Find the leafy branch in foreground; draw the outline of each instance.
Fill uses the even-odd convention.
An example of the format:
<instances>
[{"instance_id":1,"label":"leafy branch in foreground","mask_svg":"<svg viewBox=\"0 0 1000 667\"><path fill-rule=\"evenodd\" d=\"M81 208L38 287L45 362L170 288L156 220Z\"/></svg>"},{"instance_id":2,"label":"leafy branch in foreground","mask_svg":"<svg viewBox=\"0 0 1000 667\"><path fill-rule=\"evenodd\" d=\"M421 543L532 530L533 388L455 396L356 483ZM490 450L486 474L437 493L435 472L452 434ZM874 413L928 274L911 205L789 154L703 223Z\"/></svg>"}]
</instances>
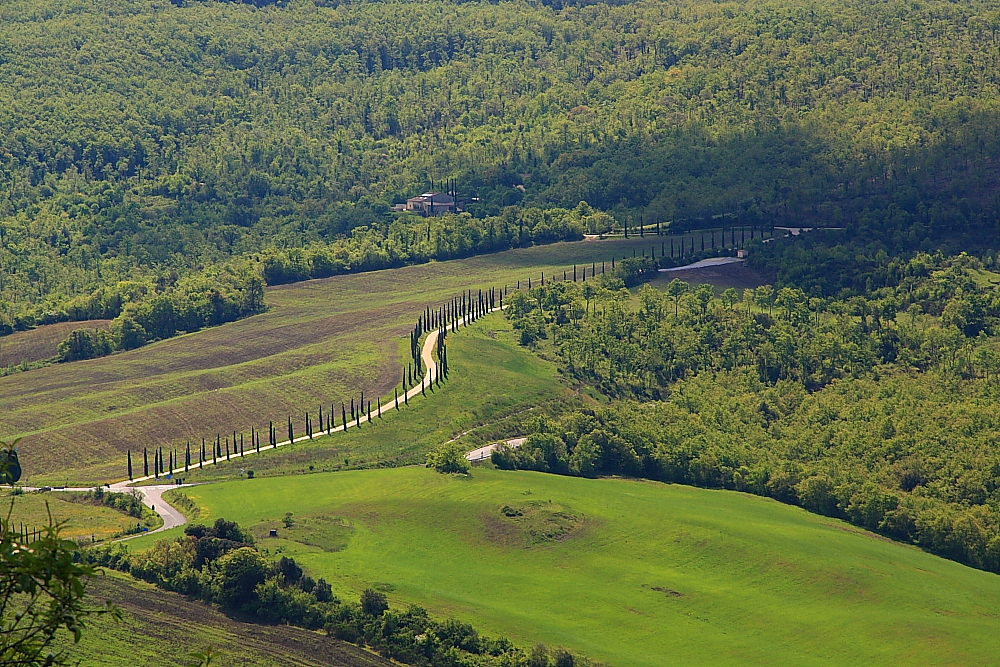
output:
<instances>
[{"instance_id":1,"label":"leafy branch in foreground","mask_svg":"<svg viewBox=\"0 0 1000 667\"><path fill-rule=\"evenodd\" d=\"M13 530L12 516L14 503L13 498L7 516L0 521L0 665L29 667L68 664L67 653L53 649L53 644L61 631L71 634L75 643L79 641L90 617L109 613L118 618L120 613L113 607L92 608L84 602L87 581L98 573L94 566L78 562L76 543L60 538L61 524L53 521L50 514L49 525L31 542ZM6 443L0 443L9 451Z\"/></svg>"}]
</instances>

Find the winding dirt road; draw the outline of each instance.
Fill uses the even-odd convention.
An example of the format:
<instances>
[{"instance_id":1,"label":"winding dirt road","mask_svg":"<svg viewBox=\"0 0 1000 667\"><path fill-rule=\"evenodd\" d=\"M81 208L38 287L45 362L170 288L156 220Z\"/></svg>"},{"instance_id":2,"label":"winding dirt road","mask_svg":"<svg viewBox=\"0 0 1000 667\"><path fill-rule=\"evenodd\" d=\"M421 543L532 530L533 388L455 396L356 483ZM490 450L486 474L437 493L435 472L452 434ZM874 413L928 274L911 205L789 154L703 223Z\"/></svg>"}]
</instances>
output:
<instances>
[{"instance_id":1,"label":"winding dirt road","mask_svg":"<svg viewBox=\"0 0 1000 667\"><path fill-rule=\"evenodd\" d=\"M135 490L142 494L144 503L156 511L164 522L162 527L141 535L147 535L183 525L187 522L187 518L178 510L162 499L163 492L189 485L161 485L135 486L138 484L170 475L182 474L186 472L184 467L177 467L170 471L162 473L160 477L149 475L129 480L124 480L110 485L111 491L124 492ZM393 401L382 405L381 410L393 409L425 392L438 376L438 365L432 356L441 331L436 330L428 333L421 351L421 358L426 370L419 385L413 387ZM261 446L260 452L285 446L357 427L370 420L367 415L360 415L357 419L330 429L314 432L312 437L305 435L271 445ZM459 321L459 326L468 324L472 318L470 314ZM259 452L255 449L243 451L242 456L250 456ZM489 313L502 310L502 305L487 311ZM86 492L91 489L78 489ZM377 418L378 412L371 416Z\"/></svg>"}]
</instances>

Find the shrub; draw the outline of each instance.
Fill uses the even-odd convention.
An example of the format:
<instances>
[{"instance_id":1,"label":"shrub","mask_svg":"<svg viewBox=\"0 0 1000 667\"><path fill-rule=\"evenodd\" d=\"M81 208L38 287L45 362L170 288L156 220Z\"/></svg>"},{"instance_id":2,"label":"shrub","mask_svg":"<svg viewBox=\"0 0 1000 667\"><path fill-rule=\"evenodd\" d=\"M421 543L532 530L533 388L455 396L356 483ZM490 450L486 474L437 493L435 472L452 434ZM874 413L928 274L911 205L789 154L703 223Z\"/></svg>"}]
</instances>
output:
<instances>
[{"instance_id":1,"label":"shrub","mask_svg":"<svg viewBox=\"0 0 1000 667\"><path fill-rule=\"evenodd\" d=\"M371 589L366 589L361 596L360 602L362 611L368 615L377 617L382 615L389 607L386 595L383 593L375 591Z\"/></svg>"},{"instance_id":2,"label":"shrub","mask_svg":"<svg viewBox=\"0 0 1000 667\"><path fill-rule=\"evenodd\" d=\"M464 447L457 443L448 443L429 453L428 452L426 467L435 469L438 473L467 473L470 469L470 464L466 457L466 453Z\"/></svg>"}]
</instances>

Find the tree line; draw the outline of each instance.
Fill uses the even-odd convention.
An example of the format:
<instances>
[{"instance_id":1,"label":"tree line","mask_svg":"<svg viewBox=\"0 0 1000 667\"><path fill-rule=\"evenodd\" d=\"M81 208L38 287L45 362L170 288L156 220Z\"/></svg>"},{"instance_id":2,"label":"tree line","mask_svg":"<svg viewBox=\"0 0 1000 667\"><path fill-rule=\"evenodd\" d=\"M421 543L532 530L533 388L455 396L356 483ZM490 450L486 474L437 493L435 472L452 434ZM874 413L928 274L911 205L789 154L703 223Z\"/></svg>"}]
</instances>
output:
<instances>
[{"instance_id":1,"label":"tree line","mask_svg":"<svg viewBox=\"0 0 1000 667\"><path fill-rule=\"evenodd\" d=\"M303 411L304 417L300 423L290 415L285 418L286 439L282 442L278 424L272 419L267 424L268 439L264 448L275 448L282 444L290 444L299 439L331 434L338 430L360 429L364 423L372 425L375 419L383 419L383 412L409 404L409 398L417 386L423 397L447 380L450 370L446 340L449 332L458 332L461 326L468 326L486 314L503 307L507 288L491 287L485 290L464 290L462 294L436 307L427 306L409 333L411 360L403 370L401 380L402 396L397 385L391 402L382 403L378 395L374 404L361 390L359 397L353 397L341 402L339 423L335 403L325 410L320 404L314 413L311 409ZM248 435L234 430L231 435L217 433L213 441L203 437L199 448L188 441L180 451L175 447L143 447L141 462L134 460L130 448L126 453L126 474L128 479L170 476L204 468L206 464L216 465L220 462L245 457L248 451L259 453L262 447L262 430L251 426ZM421 356L422 342L431 331L437 333L433 356L437 358L435 367L427 369Z\"/></svg>"},{"instance_id":2,"label":"tree line","mask_svg":"<svg viewBox=\"0 0 1000 667\"><path fill-rule=\"evenodd\" d=\"M839 518L978 568L1000 572L1000 516L995 509L1000 480L1000 452L995 445L1000 426L990 408L1000 380L1000 351L992 337L1000 332L1000 290L982 276L983 261L967 255L947 257L922 254L897 263L892 284L848 298L811 296L794 287L715 291L712 286L673 281L660 290L644 285L633 298L620 277L604 276L589 283L551 283L508 298L507 315L526 343L556 352L563 372L615 399L610 406L537 420L528 426L530 437L519 449L499 449L491 459L498 466L586 476L618 474L756 493Z\"/></svg>"}]
</instances>

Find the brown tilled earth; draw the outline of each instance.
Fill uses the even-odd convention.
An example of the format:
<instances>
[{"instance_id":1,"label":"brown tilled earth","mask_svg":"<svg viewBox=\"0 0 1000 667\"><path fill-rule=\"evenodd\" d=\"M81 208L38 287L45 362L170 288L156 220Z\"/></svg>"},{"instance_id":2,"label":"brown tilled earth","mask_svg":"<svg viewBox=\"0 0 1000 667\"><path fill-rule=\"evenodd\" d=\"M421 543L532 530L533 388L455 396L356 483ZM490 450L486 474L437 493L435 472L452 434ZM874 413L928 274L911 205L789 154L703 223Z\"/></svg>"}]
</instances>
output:
<instances>
[{"instance_id":1,"label":"brown tilled earth","mask_svg":"<svg viewBox=\"0 0 1000 667\"><path fill-rule=\"evenodd\" d=\"M675 278L693 284L709 283L716 286L718 292L731 287L740 290L748 288L755 288L773 282L766 277L749 268L742 264L734 263L721 265L660 273L658 278L651 282L652 286L663 287Z\"/></svg>"},{"instance_id":2,"label":"brown tilled earth","mask_svg":"<svg viewBox=\"0 0 1000 667\"><path fill-rule=\"evenodd\" d=\"M82 646L70 647L71 655L87 664L115 664L114 659L131 653L137 659L133 664L154 665L176 665L188 652L205 650L210 644L217 657L212 664L227 665L382 667L391 667L392 662L347 643L328 637L321 633L284 625L264 625L231 618L213 607L120 575L107 575L93 580L87 589L94 601L110 600L124 613L121 626L103 618L87 635ZM169 649L156 656L148 656L149 647L158 645ZM106 662L97 659L92 653L99 650L108 654Z\"/></svg>"},{"instance_id":3,"label":"brown tilled earth","mask_svg":"<svg viewBox=\"0 0 1000 667\"><path fill-rule=\"evenodd\" d=\"M0 367L4 367L48 359L56 355L58 346L74 329L96 329L107 330L110 325L110 320L92 320L83 322L66 322L43 326L28 331L16 332L8 336L0 337Z\"/></svg>"}]
</instances>

